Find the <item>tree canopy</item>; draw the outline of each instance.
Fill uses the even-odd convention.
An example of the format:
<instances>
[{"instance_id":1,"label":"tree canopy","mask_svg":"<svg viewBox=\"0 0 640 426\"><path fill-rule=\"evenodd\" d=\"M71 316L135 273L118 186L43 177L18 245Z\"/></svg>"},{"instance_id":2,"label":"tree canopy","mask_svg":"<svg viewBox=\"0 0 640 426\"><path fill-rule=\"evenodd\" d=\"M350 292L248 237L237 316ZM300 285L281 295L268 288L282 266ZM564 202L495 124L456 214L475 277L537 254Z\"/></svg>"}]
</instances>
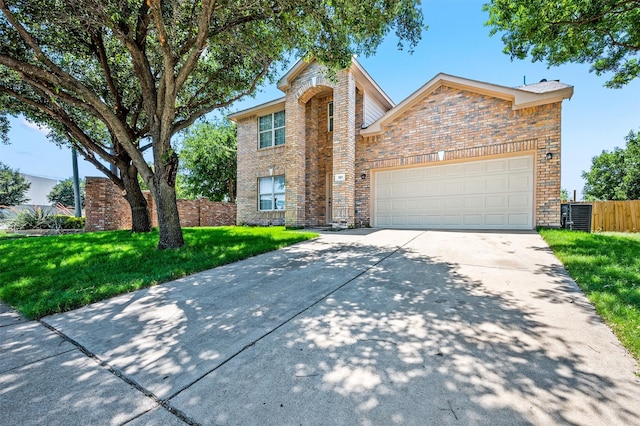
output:
<instances>
[{"instance_id":1,"label":"tree canopy","mask_svg":"<svg viewBox=\"0 0 640 426\"><path fill-rule=\"evenodd\" d=\"M17 169L12 169L0 161L0 206L14 206L25 202L29 199L25 195L31 184L21 175Z\"/></svg>"},{"instance_id":2,"label":"tree canopy","mask_svg":"<svg viewBox=\"0 0 640 426\"><path fill-rule=\"evenodd\" d=\"M47 196L48 200L53 203L59 203L67 207L75 205L73 182L73 178L68 178L61 181L53 187ZM85 180L80 180L80 194L81 206L84 207L85 203Z\"/></svg>"},{"instance_id":3,"label":"tree canopy","mask_svg":"<svg viewBox=\"0 0 640 426\"><path fill-rule=\"evenodd\" d=\"M633 200L640 199L640 132L631 131L625 138L627 147L623 148L616 147L612 152L605 151L592 159L592 164L589 171L583 171L582 176L586 181L583 191L585 199L592 200Z\"/></svg>"},{"instance_id":4,"label":"tree canopy","mask_svg":"<svg viewBox=\"0 0 640 426\"><path fill-rule=\"evenodd\" d=\"M504 51L512 57L523 59L530 54L534 61L545 61L550 65L558 65L571 62L591 64L597 75L608 74L612 75L605 85L614 88L621 87L640 75L640 63L638 59L640 48L640 0L607 0L595 1L573 0L492 0L483 7L491 15L487 23L492 29L491 34L503 32Z\"/></svg>"},{"instance_id":5,"label":"tree canopy","mask_svg":"<svg viewBox=\"0 0 640 426\"><path fill-rule=\"evenodd\" d=\"M235 124L227 120L215 120L207 123L197 123L188 130L180 144L181 172L179 176L183 190L189 198L203 196L213 201L235 201L237 165L237 141Z\"/></svg>"},{"instance_id":6,"label":"tree canopy","mask_svg":"<svg viewBox=\"0 0 640 426\"><path fill-rule=\"evenodd\" d=\"M400 47L405 42L410 49L421 39L422 16L418 0L270 0L217 2L213 0L115 0L88 1L72 0L0 0L0 110L11 114L24 113L34 122L51 124L84 148L83 156L97 155L107 161L105 154L110 149L122 151L150 189L156 202L160 235L159 248L179 247L184 245L176 206L175 183L179 160L172 144L172 137L192 124L201 116L254 92L258 84L282 71L276 66L289 56L312 58L334 69L347 67L353 54L371 54L391 29L396 31ZM154 160L149 166L142 155L150 149Z\"/></svg>"}]
</instances>

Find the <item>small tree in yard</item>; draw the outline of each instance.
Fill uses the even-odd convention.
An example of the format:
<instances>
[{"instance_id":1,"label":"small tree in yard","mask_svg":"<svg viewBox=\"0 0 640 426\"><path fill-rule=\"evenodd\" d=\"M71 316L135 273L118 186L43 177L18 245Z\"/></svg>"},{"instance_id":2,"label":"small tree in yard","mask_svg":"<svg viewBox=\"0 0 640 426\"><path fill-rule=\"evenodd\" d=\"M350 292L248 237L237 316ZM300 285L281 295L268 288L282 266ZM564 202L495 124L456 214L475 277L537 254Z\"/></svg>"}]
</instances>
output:
<instances>
[{"instance_id":1,"label":"small tree in yard","mask_svg":"<svg viewBox=\"0 0 640 426\"><path fill-rule=\"evenodd\" d=\"M48 200L53 203L59 203L67 207L74 206L75 202L73 184L73 178L69 178L59 182L59 183L54 186L47 196ZM80 192L81 206L84 207L85 203L85 180L80 180Z\"/></svg>"},{"instance_id":2,"label":"small tree in yard","mask_svg":"<svg viewBox=\"0 0 640 426\"><path fill-rule=\"evenodd\" d=\"M184 244L178 216L175 188L179 159L171 138L209 112L229 106L234 101L254 92L257 86L281 71L276 66L292 55L315 59L333 69L348 67L353 53L372 54L390 29L394 29L400 40L412 47L419 41L423 27L419 0L286 0L229 1L222 3L212 0L42 0L37 2L21 0L0 0L0 110L13 114L27 112L29 118L39 123L59 124L62 134L69 133L87 156L96 155L104 159L105 145L96 144L91 136L96 122L109 136L109 144L130 163L128 179L139 173L150 190L156 203L160 235L158 248L177 248ZM145 150L151 150L153 161L150 167L143 156Z\"/></svg>"},{"instance_id":3,"label":"small tree in yard","mask_svg":"<svg viewBox=\"0 0 640 426\"><path fill-rule=\"evenodd\" d=\"M181 143L180 156L182 160L181 168L182 172L179 177L183 183L183 189L188 197L193 198L200 196L206 197L213 201L220 201L227 200L235 202L237 165L237 141L235 124L227 120L217 120L209 123L198 123L189 129Z\"/></svg>"},{"instance_id":4,"label":"small tree in yard","mask_svg":"<svg viewBox=\"0 0 640 426\"><path fill-rule=\"evenodd\" d=\"M625 149L617 147L611 152L605 151L592 159L592 164L589 171L583 171L582 176L586 182L583 190L586 200L629 200L640 199L640 134L632 131L625 137L626 143Z\"/></svg>"},{"instance_id":5,"label":"small tree in yard","mask_svg":"<svg viewBox=\"0 0 640 426\"><path fill-rule=\"evenodd\" d=\"M21 175L17 169L12 169L8 166L0 162L0 206L14 206L23 203L28 200L25 195L31 184Z\"/></svg>"}]
</instances>

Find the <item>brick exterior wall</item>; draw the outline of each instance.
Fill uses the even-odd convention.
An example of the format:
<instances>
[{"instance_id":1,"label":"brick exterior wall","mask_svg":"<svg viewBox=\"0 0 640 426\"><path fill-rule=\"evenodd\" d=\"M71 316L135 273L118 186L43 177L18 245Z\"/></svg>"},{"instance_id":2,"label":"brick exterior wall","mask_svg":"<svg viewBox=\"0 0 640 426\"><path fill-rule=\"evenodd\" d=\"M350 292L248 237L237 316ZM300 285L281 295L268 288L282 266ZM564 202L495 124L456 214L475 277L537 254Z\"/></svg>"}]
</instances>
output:
<instances>
[{"instance_id":1,"label":"brick exterior wall","mask_svg":"<svg viewBox=\"0 0 640 426\"><path fill-rule=\"evenodd\" d=\"M290 80L285 99L277 108L286 110L286 143L282 146L258 150L257 117L274 111L272 106L238 120L238 223L263 224L283 223L292 227L325 225L330 222L337 226L369 226L371 222L373 185L376 170L381 169L487 159L514 155L533 155L535 164L534 227L559 225L561 148L560 143L561 101L545 105L515 110L511 101L443 85L425 95L385 127L380 135L364 137L359 133L363 123L364 94L349 69L339 72L334 80L326 78L320 66L313 62ZM286 211L258 212L258 178L271 175L285 175L286 191ZM327 132L327 103L334 101L334 132ZM445 160L439 161L437 153L445 150ZM335 182L336 174L344 174L344 181ZM545 158L547 152L554 153L551 161Z\"/></svg>"},{"instance_id":2,"label":"brick exterior wall","mask_svg":"<svg viewBox=\"0 0 640 426\"><path fill-rule=\"evenodd\" d=\"M410 166L433 163L444 164L438 160L437 151L445 151L444 162L484 159L499 156L530 154L534 156L535 170L535 226L550 226L560 224L560 124L561 102L517 110L513 110L511 102L446 86L442 86L424 98L387 126L382 135L361 139L357 146L356 175L365 174L370 177L375 169ZM356 223L369 224L371 216L371 192L363 182L355 198L358 208ZM545 158L547 152L554 153L551 161Z\"/></svg>"},{"instance_id":3,"label":"brick exterior wall","mask_svg":"<svg viewBox=\"0 0 640 426\"><path fill-rule=\"evenodd\" d=\"M131 214L129 205L122 195L121 190L107 178L86 177L86 186L85 202L86 210L86 220L85 231L98 231L131 229ZM195 200L178 200L178 208L181 226L186 227L235 225L236 215L236 204L232 203L213 202L205 198ZM152 226L157 226L157 216L153 199L149 191L143 191L150 211Z\"/></svg>"}]
</instances>

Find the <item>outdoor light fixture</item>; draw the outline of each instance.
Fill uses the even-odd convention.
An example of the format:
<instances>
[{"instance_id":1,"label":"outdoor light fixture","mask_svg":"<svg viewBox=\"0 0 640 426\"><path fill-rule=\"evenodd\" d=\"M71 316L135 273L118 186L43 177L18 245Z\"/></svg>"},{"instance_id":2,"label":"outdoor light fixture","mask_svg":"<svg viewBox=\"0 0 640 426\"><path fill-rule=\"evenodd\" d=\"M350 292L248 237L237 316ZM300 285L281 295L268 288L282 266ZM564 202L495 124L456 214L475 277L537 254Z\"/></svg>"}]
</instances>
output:
<instances>
[{"instance_id":1,"label":"outdoor light fixture","mask_svg":"<svg viewBox=\"0 0 640 426\"><path fill-rule=\"evenodd\" d=\"M549 152L546 155L546 159L549 160L551 160L553 157L553 153Z\"/></svg>"},{"instance_id":2,"label":"outdoor light fixture","mask_svg":"<svg viewBox=\"0 0 640 426\"><path fill-rule=\"evenodd\" d=\"M366 174L364 173L362 174L361 175L361 179L364 179L362 180L366 179Z\"/></svg>"}]
</instances>

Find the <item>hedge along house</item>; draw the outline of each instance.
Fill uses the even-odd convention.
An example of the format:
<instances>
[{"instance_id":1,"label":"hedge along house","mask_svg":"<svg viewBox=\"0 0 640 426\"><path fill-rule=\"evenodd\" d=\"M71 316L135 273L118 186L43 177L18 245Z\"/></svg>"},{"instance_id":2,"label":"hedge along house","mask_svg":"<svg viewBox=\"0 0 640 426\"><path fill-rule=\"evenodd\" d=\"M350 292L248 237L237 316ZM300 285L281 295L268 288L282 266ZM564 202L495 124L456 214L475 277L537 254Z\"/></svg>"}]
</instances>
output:
<instances>
[{"instance_id":1,"label":"hedge along house","mask_svg":"<svg viewBox=\"0 0 640 426\"><path fill-rule=\"evenodd\" d=\"M516 89L443 74L439 74L396 106L355 59L350 67L329 78L325 69L315 62L298 61L277 84L285 97L233 114L229 118L238 124L238 169L237 224L284 224L290 227L320 226L467 229L533 229L537 226L560 225L561 103L573 95L573 87L556 81L545 81Z\"/></svg>"}]
</instances>

